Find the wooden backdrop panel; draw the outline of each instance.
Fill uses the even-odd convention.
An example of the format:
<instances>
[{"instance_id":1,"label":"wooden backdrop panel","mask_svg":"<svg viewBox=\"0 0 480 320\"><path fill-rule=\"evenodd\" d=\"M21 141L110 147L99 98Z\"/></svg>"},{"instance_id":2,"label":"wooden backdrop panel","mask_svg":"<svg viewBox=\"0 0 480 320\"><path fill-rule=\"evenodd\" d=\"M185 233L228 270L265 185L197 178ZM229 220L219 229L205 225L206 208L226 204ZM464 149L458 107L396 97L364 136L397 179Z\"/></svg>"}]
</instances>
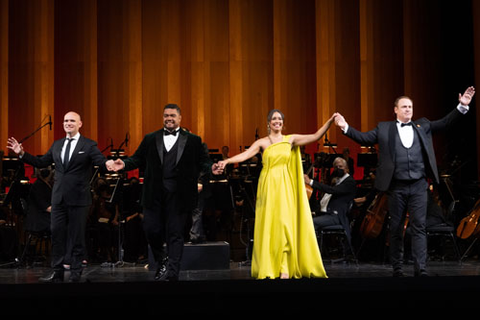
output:
<instances>
[{"instance_id":1,"label":"wooden backdrop panel","mask_svg":"<svg viewBox=\"0 0 480 320\"><path fill-rule=\"evenodd\" d=\"M145 134L161 128L163 105L176 102L183 111L182 125L202 137L211 149L229 145L233 155L252 143L256 136L266 136L266 115L271 108L280 108L286 114L286 133L315 131L335 112L340 111L352 125L362 130L372 129L378 121L393 119L393 99L402 94L412 95L415 102L415 115L433 118L446 114L455 99L450 97L472 83L479 70L473 71L478 61L478 29L472 25L478 20L478 5L470 0L457 1L452 6L429 0L420 2L412 0L305 0L141 0L1 0L0 65L0 138L4 140L10 135L21 138L34 130L50 115L54 121L53 131L44 130L24 144L34 154L46 153L53 140L63 136L62 121L64 113L72 109L81 113L84 123L83 134L98 141L100 149L107 147L112 139L116 148L128 135L130 139L126 152L132 154ZM341 134L337 128L329 130L329 139L341 148L347 146L359 153L359 147ZM476 150L476 139L465 138L467 149ZM464 127L478 128L478 114ZM455 49L455 35L462 41L462 49ZM319 148L313 144L306 149L312 153ZM323 152L323 140L318 144Z\"/></svg>"}]
</instances>

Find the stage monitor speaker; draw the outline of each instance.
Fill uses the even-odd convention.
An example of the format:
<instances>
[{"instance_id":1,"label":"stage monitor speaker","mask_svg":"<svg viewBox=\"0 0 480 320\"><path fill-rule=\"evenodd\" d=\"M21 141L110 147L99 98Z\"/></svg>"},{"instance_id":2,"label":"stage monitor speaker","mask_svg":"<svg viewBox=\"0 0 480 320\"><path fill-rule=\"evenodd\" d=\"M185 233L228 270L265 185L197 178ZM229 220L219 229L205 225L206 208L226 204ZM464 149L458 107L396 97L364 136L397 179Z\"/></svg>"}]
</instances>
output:
<instances>
[{"instance_id":1,"label":"stage monitor speaker","mask_svg":"<svg viewBox=\"0 0 480 320\"><path fill-rule=\"evenodd\" d=\"M208 242L199 244L185 243L181 264L181 270L222 270L229 269L230 261L230 244L224 241L217 241L215 242ZM153 254L149 245L148 247L149 260L149 270L156 270L157 265L153 258Z\"/></svg>"},{"instance_id":2,"label":"stage monitor speaker","mask_svg":"<svg viewBox=\"0 0 480 320\"><path fill-rule=\"evenodd\" d=\"M181 266L181 270L220 270L229 269L230 259L230 244L224 241L218 241L214 242L209 242L198 244L185 243Z\"/></svg>"}]
</instances>

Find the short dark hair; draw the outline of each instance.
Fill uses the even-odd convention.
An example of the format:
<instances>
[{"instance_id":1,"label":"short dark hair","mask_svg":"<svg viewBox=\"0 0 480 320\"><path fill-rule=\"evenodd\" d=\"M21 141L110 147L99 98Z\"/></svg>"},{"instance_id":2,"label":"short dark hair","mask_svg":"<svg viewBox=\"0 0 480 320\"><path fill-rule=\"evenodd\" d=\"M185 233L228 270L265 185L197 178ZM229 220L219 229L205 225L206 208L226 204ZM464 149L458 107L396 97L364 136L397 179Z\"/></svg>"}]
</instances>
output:
<instances>
[{"instance_id":1,"label":"short dark hair","mask_svg":"<svg viewBox=\"0 0 480 320\"><path fill-rule=\"evenodd\" d=\"M405 95L398 97L394 102L394 107L397 107L398 105L399 100L404 99L409 99L413 104L413 100L409 97Z\"/></svg>"},{"instance_id":2,"label":"short dark hair","mask_svg":"<svg viewBox=\"0 0 480 320\"><path fill-rule=\"evenodd\" d=\"M165 106L163 110L168 109L176 109L179 115L180 113L181 115L181 110L179 106L176 104L169 104L165 105Z\"/></svg>"}]
</instances>

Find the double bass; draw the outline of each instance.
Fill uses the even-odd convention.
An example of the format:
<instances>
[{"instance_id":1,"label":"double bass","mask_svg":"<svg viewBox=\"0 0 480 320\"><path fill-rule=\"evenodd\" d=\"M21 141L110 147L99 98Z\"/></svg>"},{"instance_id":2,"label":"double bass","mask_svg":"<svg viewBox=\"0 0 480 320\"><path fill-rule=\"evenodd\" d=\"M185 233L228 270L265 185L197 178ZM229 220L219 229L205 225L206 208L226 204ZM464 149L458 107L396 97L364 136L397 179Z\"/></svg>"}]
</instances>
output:
<instances>
[{"instance_id":1,"label":"double bass","mask_svg":"<svg viewBox=\"0 0 480 320\"><path fill-rule=\"evenodd\" d=\"M364 218L360 227L360 232L363 238L368 239L375 239L381 233L383 226L388 210L388 199L386 193L383 192L376 195L374 199L370 205L367 209L367 213Z\"/></svg>"},{"instance_id":2,"label":"double bass","mask_svg":"<svg viewBox=\"0 0 480 320\"><path fill-rule=\"evenodd\" d=\"M480 225L479 221L480 215L480 198L468 215L461 220L457 228L457 237L462 239L466 239L473 235L479 234L480 230Z\"/></svg>"}]
</instances>

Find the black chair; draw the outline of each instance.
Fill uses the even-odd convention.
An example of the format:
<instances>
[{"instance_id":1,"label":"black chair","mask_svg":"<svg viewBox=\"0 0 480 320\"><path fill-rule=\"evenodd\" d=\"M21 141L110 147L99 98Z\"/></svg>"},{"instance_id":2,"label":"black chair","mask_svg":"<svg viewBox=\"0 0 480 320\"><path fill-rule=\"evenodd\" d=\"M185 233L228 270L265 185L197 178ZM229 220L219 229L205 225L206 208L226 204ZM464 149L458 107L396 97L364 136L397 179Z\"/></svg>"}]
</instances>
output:
<instances>
[{"instance_id":1,"label":"black chair","mask_svg":"<svg viewBox=\"0 0 480 320\"><path fill-rule=\"evenodd\" d=\"M354 262L358 265L358 260L351 242L347 234L347 230L340 224L334 225L322 227L317 230L317 238L319 243L319 247L322 254L328 252L327 250L323 250L324 236L335 236L340 239L342 246L342 259L331 260L332 263L343 261L348 261L348 250L353 257ZM349 227L351 228L352 222L351 220ZM353 204L354 203L350 204L350 210Z\"/></svg>"},{"instance_id":2,"label":"black chair","mask_svg":"<svg viewBox=\"0 0 480 320\"><path fill-rule=\"evenodd\" d=\"M439 223L426 227L427 241L432 237L436 236L437 237L441 237L446 238L451 240L455 254L459 262L461 262L461 257L459 249L456 240L455 229L453 225L447 222L442 222L444 223ZM447 209L447 217L451 217L454 210L455 204L454 200Z\"/></svg>"}]
</instances>

